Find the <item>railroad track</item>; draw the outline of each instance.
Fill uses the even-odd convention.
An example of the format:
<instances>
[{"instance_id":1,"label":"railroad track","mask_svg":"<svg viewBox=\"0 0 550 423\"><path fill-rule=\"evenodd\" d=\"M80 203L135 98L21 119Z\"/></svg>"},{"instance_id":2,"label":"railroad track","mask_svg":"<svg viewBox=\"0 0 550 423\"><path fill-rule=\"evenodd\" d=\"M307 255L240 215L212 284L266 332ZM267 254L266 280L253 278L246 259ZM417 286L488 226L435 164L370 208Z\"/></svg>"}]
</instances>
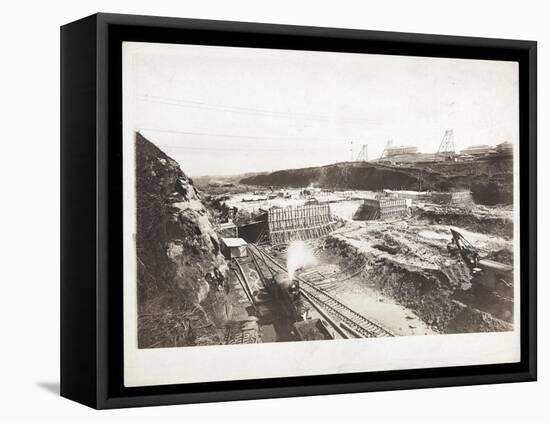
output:
<instances>
[{"instance_id":1,"label":"railroad track","mask_svg":"<svg viewBox=\"0 0 550 423\"><path fill-rule=\"evenodd\" d=\"M309 283L313 284L314 286L322 289L326 292L336 289L337 285L337 281L332 277L328 277L324 274L316 270L307 273L307 274L301 273L300 278L304 279Z\"/></svg>"},{"instance_id":2,"label":"railroad track","mask_svg":"<svg viewBox=\"0 0 550 423\"><path fill-rule=\"evenodd\" d=\"M394 336L391 332L380 325L358 313L327 293L322 291L306 282L305 284L301 281L301 288L317 303L326 309L331 314L348 325L357 332L365 337L389 337Z\"/></svg>"},{"instance_id":3,"label":"railroad track","mask_svg":"<svg viewBox=\"0 0 550 423\"><path fill-rule=\"evenodd\" d=\"M295 277L300 283L300 288L310 299L323 308L330 314L351 328L355 332L363 337L391 337L396 335L378 323L358 313L331 295L304 279L299 277ZM265 258L264 263L270 262L271 266L286 272L286 268L264 250L260 247L254 246L250 249L254 255Z\"/></svg>"},{"instance_id":4,"label":"railroad track","mask_svg":"<svg viewBox=\"0 0 550 423\"><path fill-rule=\"evenodd\" d=\"M236 330L228 327L226 332L225 341L225 345L244 344L253 344L258 343L258 334L256 330L252 329L242 329Z\"/></svg>"}]
</instances>

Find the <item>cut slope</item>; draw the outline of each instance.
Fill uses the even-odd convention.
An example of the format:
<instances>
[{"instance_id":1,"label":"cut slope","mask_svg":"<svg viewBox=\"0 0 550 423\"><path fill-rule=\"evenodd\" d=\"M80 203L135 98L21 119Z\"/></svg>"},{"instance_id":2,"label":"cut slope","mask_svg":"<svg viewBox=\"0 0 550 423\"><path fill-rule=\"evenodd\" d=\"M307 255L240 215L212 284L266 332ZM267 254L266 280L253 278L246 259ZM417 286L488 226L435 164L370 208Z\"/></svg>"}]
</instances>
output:
<instances>
[{"instance_id":1,"label":"cut slope","mask_svg":"<svg viewBox=\"0 0 550 423\"><path fill-rule=\"evenodd\" d=\"M312 185L323 188L338 189L373 190L385 189L450 191L456 189L471 189L474 200L479 204L488 204L511 203L513 190L512 159L498 158L496 159L478 160L474 162L426 163L391 165L369 162L349 162L317 167L283 170L270 173L257 175L241 179L241 183L249 185L284 187L304 187Z\"/></svg>"},{"instance_id":2,"label":"cut slope","mask_svg":"<svg viewBox=\"0 0 550 423\"><path fill-rule=\"evenodd\" d=\"M209 338L218 336L212 327L224 320L225 296L219 288L223 285L227 268L224 258L221 254L219 241L210 221L210 217L201 200L200 194L176 162L140 134L136 134L136 168L137 232L136 236L138 283L138 339L140 347L196 345L202 343L209 343ZM212 329L204 331L205 326Z\"/></svg>"}]
</instances>

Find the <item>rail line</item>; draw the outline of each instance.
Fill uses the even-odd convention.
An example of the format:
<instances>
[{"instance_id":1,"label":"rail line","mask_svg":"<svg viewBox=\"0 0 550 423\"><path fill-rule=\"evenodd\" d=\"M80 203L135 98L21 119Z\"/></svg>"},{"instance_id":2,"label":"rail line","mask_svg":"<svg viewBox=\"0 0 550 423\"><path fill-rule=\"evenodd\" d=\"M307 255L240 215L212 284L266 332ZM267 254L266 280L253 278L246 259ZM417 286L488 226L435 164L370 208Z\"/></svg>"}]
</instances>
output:
<instances>
[{"instance_id":1,"label":"rail line","mask_svg":"<svg viewBox=\"0 0 550 423\"><path fill-rule=\"evenodd\" d=\"M390 337L395 336L392 332L372 320L365 317L341 302L333 296L300 277L295 277L300 283L300 288L305 295L322 307L330 314L352 329L356 333L364 337ZM262 248L255 245L249 244L249 249L254 255L259 256L266 265L270 262L271 266L283 271L287 272L286 268Z\"/></svg>"}]
</instances>

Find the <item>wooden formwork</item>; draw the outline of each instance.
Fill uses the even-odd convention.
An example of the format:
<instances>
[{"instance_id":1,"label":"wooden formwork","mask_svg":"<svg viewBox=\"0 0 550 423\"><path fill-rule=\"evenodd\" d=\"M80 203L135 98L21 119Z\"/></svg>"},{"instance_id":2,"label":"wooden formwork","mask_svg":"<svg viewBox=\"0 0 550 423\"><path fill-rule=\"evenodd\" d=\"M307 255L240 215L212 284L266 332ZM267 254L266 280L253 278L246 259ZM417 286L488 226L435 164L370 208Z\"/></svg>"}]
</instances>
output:
<instances>
[{"instance_id":1,"label":"wooden formwork","mask_svg":"<svg viewBox=\"0 0 550 423\"><path fill-rule=\"evenodd\" d=\"M451 193L450 204L454 206L464 206L466 207L472 204L473 200L470 191L462 191L458 192L453 192Z\"/></svg>"},{"instance_id":2,"label":"wooden formwork","mask_svg":"<svg viewBox=\"0 0 550 423\"><path fill-rule=\"evenodd\" d=\"M438 204L445 206L462 207L469 207L473 202L472 196L470 191L456 191L454 192L444 192L432 193L432 202Z\"/></svg>"},{"instance_id":3,"label":"wooden formwork","mask_svg":"<svg viewBox=\"0 0 550 423\"><path fill-rule=\"evenodd\" d=\"M462 190L464 191L442 192L396 192L399 199L410 199L416 202L431 202L445 206L460 207L468 207L472 205L473 199L470 190Z\"/></svg>"},{"instance_id":4,"label":"wooden formwork","mask_svg":"<svg viewBox=\"0 0 550 423\"><path fill-rule=\"evenodd\" d=\"M270 241L273 245L291 242L297 240L308 240L318 238L327 234L335 229L335 223L332 219L329 204L311 205L295 207L289 207L281 209L272 209L268 211L268 221Z\"/></svg>"},{"instance_id":5,"label":"wooden formwork","mask_svg":"<svg viewBox=\"0 0 550 423\"><path fill-rule=\"evenodd\" d=\"M401 217L407 214L407 203L406 199L393 199L383 200L381 199L379 203L380 211L380 219L387 219L397 217Z\"/></svg>"},{"instance_id":6,"label":"wooden formwork","mask_svg":"<svg viewBox=\"0 0 550 423\"><path fill-rule=\"evenodd\" d=\"M365 199L363 204L359 208L354 217L355 220L368 220L387 219L405 216L408 210L407 201L406 199L397 199L393 198L387 199L379 198L381 199Z\"/></svg>"}]
</instances>

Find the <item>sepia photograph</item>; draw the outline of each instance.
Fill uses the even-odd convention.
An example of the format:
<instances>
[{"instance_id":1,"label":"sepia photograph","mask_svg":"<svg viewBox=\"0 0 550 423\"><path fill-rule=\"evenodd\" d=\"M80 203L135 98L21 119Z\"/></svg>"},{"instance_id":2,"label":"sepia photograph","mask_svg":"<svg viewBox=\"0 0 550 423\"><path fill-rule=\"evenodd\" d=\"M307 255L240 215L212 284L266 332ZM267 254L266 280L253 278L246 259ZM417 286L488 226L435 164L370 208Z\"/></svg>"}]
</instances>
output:
<instances>
[{"instance_id":1,"label":"sepia photograph","mask_svg":"<svg viewBox=\"0 0 550 423\"><path fill-rule=\"evenodd\" d=\"M518 265L519 242L518 173L519 117L518 63L505 61L127 42L123 43L124 267L124 330L127 385L136 386L159 383L260 377L519 361ZM240 362L227 375L212 362ZM177 371L170 363L180 359L196 369ZM270 354L269 370L260 360L246 358ZM188 354L208 360L209 364L192 364ZM171 356L154 364L164 351Z\"/></svg>"}]
</instances>

